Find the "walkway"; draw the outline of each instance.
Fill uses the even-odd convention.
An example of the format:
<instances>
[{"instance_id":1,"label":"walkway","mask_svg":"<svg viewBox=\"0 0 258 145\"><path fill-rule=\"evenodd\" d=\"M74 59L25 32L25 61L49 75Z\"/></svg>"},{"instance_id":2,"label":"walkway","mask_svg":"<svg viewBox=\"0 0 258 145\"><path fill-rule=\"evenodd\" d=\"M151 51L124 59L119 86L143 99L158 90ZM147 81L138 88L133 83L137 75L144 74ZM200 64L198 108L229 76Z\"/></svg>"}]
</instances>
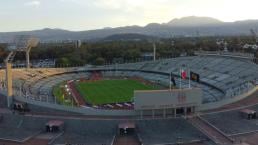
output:
<instances>
[{"instance_id":1,"label":"walkway","mask_svg":"<svg viewBox=\"0 0 258 145\"><path fill-rule=\"evenodd\" d=\"M199 117L194 117L190 119L189 120L191 124L192 124L208 137L214 142L218 145L234 145L233 142L234 141L216 129L212 126L208 124L208 123L204 121Z\"/></svg>"}]
</instances>

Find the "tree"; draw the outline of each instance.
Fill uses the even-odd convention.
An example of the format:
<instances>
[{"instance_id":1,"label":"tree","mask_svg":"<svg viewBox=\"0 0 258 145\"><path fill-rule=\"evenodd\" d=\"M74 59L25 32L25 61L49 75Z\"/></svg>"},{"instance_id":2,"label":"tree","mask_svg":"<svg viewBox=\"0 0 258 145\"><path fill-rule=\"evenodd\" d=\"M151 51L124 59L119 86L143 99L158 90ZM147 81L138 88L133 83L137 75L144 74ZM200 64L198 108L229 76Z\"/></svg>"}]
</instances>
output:
<instances>
[{"instance_id":1,"label":"tree","mask_svg":"<svg viewBox=\"0 0 258 145\"><path fill-rule=\"evenodd\" d=\"M95 62L95 65L103 65L105 63L105 59L101 57L98 57Z\"/></svg>"},{"instance_id":2,"label":"tree","mask_svg":"<svg viewBox=\"0 0 258 145\"><path fill-rule=\"evenodd\" d=\"M65 65L66 66L71 64L70 60L68 58L64 57L61 58L56 60L58 61L56 63L59 65Z\"/></svg>"}]
</instances>

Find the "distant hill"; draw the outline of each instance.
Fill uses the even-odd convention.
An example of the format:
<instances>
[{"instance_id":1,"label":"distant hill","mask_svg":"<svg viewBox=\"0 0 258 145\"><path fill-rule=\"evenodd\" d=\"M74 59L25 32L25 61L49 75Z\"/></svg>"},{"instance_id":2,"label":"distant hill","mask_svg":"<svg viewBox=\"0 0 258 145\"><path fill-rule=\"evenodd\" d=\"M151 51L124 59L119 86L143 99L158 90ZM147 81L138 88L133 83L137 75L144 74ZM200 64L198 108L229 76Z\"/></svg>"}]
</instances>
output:
<instances>
[{"instance_id":1,"label":"distant hill","mask_svg":"<svg viewBox=\"0 0 258 145\"><path fill-rule=\"evenodd\" d=\"M213 25L222 24L223 22L219 20L212 18L208 17L204 17L188 16L190 17L186 17L179 19L174 19L167 23L165 24L171 26L190 27L197 26Z\"/></svg>"},{"instance_id":2,"label":"distant hill","mask_svg":"<svg viewBox=\"0 0 258 145\"><path fill-rule=\"evenodd\" d=\"M137 39L144 36L138 36L140 35L160 37L180 37L203 36L212 36L235 35L250 35L250 29L258 30L258 20L251 20L232 22L223 22L219 20L213 18L205 17L199 17L191 16L178 19L174 19L166 23L161 24L159 23L152 23L147 25L143 27L137 26L131 26L112 28L110 27L101 29L85 31L70 31L59 29L51 29L47 28L45 29L32 31L14 32L10 32L0 33L0 42L4 42L12 40L15 35L23 35L21 34L33 35L40 38L42 42L43 41L69 40L92 40L111 39L115 40L122 39L125 37L132 39ZM121 36L123 38L117 38ZM136 34L138 35L131 35Z\"/></svg>"}]
</instances>

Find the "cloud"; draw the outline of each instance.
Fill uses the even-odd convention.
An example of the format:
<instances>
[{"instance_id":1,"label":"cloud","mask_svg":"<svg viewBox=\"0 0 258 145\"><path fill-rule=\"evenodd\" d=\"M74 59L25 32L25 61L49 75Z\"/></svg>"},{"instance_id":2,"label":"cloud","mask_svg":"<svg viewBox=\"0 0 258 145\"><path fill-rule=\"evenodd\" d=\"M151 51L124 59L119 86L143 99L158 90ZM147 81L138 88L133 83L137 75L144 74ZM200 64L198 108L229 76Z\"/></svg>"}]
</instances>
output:
<instances>
[{"instance_id":1,"label":"cloud","mask_svg":"<svg viewBox=\"0 0 258 145\"><path fill-rule=\"evenodd\" d=\"M126 25L126 23L133 24L135 23L142 26L148 24L146 23L159 22L166 22L173 18L174 11L177 10L173 7L178 3L176 0L94 0L94 6L102 10L103 11L109 11L113 12L113 16L111 18L117 23L124 25Z\"/></svg>"},{"instance_id":2,"label":"cloud","mask_svg":"<svg viewBox=\"0 0 258 145\"><path fill-rule=\"evenodd\" d=\"M145 1L143 0L95 0L93 3L95 6L103 9L115 10L130 11L140 8L144 7ZM146 5L145 6L146 8Z\"/></svg>"},{"instance_id":3,"label":"cloud","mask_svg":"<svg viewBox=\"0 0 258 145\"><path fill-rule=\"evenodd\" d=\"M147 7L151 5L155 5L154 4L157 6L161 4L163 4L169 2L168 0L147 0L149 1L145 0L95 0L94 3L96 6L103 7L111 9L117 9L132 7Z\"/></svg>"},{"instance_id":4,"label":"cloud","mask_svg":"<svg viewBox=\"0 0 258 145\"><path fill-rule=\"evenodd\" d=\"M61 2L67 2L78 3L80 1L76 0L58 0Z\"/></svg>"},{"instance_id":5,"label":"cloud","mask_svg":"<svg viewBox=\"0 0 258 145\"><path fill-rule=\"evenodd\" d=\"M39 1L29 1L31 2L27 2L23 5L28 6L33 6L37 7L40 6L41 2Z\"/></svg>"}]
</instances>

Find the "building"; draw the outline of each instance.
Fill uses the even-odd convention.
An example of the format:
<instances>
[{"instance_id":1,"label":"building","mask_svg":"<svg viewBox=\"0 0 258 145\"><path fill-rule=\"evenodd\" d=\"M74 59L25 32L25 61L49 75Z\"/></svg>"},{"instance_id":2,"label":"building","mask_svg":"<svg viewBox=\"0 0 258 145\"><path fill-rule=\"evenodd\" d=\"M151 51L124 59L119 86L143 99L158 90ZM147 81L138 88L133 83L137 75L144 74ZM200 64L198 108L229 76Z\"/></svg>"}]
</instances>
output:
<instances>
[{"instance_id":1,"label":"building","mask_svg":"<svg viewBox=\"0 0 258 145\"><path fill-rule=\"evenodd\" d=\"M179 115L184 115L188 114L195 113L201 105L202 103L202 90L198 88L189 88L187 89L183 89L165 90L143 91L135 91L134 93L135 109L141 116L163 116L164 118L168 116L172 116L175 117Z\"/></svg>"}]
</instances>

